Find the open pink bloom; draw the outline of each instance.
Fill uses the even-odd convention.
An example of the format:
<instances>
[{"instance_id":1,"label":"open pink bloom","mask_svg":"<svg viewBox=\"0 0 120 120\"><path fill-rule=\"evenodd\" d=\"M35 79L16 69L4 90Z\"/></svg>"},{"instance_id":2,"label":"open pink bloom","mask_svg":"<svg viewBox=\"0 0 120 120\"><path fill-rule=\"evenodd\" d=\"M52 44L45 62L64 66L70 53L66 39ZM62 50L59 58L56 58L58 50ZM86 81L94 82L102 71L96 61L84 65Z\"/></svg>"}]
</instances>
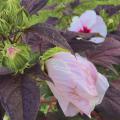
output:
<instances>
[{"instance_id":1,"label":"open pink bloom","mask_svg":"<svg viewBox=\"0 0 120 120\"><path fill-rule=\"evenodd\" d=\"M80 112L82 114L84 113L90 117L91 112L92 112L97 104L100 104L104 96L107 89L108 89L109 85L105 76L104 76L98 72L97 71L94 65L85 58L82 57L78 55L75 56L70 53L64 52L60 52L56 54L53 57L46 61L46 66L48 73L49 77L53 80L54 84L51 82L47 82L47 83L49 86L54 95L57 99L63 111L66 116L73 116Z\"/></svg>"},{"instance_id":2,"label":"open pink bloom","mask_svg":"<svg viewBox=\"0 0 120 120\"><path fill-rule=\"evenodd\" d=\"M102 36L104 37L95 37L89 40L92 42L96 43L100 43L104 41L107 34L107 28L102 18L103 17L99 17L101 16L96 15L95 11L91 10L89 10L85 12L79 17L77 16L73 17L72 22L69 28L67 29L70 31L78 32L89 33L98 33Z\"/></svg>"}]
</instances>

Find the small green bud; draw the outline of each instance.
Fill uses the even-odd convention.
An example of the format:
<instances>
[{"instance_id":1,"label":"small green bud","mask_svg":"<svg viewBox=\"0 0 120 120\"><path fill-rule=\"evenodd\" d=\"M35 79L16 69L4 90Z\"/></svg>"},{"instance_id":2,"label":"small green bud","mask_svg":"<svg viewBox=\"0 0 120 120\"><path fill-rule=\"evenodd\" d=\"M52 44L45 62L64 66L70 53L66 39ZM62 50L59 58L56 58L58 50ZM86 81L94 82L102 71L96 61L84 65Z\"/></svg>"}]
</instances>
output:
<instances>
[{"instance_id":1,"label":"small green bud","mask_svg":"<svg viewBox=\"0 0 120 120\"><path fill-rule=\"evenodd\" d=\"M6 54L8 58L13 59L15 59L13 58L17 55L16 54L20 52L20 49L19 49L15 47L11 46L12 47L7 48L7 53Z\"/></svg>"},{"instance_id":2,"label":"small green bud","mask_svg":"<svg viewBox=\"0 0 120 120\"><path fill-rule=\"evenodd\" d=\"M3 54L2 65L10 69L16 73L18 72L23 73L25 68L31 67L34 63L35 65L35 63L39 56L38 55L38 54L33 53L28 45L24 44L12 44L8 42L7 43L6 41L5 46L2 52Z\"/></svg>"}]
</instances>

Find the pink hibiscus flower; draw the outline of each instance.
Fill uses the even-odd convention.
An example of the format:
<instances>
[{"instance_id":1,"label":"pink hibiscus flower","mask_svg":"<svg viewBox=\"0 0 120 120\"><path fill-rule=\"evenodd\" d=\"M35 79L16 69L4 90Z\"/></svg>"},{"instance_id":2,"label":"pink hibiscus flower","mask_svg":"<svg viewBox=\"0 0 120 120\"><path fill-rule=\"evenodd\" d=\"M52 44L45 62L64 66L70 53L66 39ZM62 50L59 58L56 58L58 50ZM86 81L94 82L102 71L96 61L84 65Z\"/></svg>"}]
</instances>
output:
<instances>
[{"instance_id":1,"label":"pink hibiscus flower","mask_svg":"<svg viewBox=\"0 0 120 120\"><path fill-rule=\"evenodd\" d=\"M91 112L94 110L95 106L101 103L107 89L108 89L109 85L105 76L98 72L93 64L85 58L82 57L78 55L75 56L68 52L60 52L56 54L53 57L46 61L46 66L49 77L53 80L53 84L52 82L47 82L47 83L49 86L54 95L57 99L59 103L61 108L66 116L74 116L78 113L85 114L90 117Z\"/></svg>"},{"instance_id":2,"label":"pink hibiscus flower","mask_svg":"<svg viewBox=\"0 0 120 120\"><path fill-rule=\"evenodd\" d=\"M104 37L95 37L89 40L92 42L96 43L100 43L104 41L107 34L107 28L101 16L99 16L94 12L96 11L90 10L89 10L85 12L79 17L77 16L73 17L72 22L69 28L67 29L70 31L78 32L89 33L98 33L102 36Z\"/></svg>"}]
</instances>

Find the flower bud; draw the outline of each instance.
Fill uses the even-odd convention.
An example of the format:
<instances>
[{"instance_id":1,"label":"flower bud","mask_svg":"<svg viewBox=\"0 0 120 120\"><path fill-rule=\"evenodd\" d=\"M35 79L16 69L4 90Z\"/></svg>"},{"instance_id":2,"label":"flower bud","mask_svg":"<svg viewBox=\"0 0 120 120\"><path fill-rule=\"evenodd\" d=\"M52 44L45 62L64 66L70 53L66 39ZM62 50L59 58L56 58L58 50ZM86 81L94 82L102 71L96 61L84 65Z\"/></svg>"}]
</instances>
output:
<instances>
[{"instance_id":1,"label":"flower bud","mask_svg":"<svg viewBox=\"0 0 120 120\"><path fill-rule=\"evenodd\" d=\"M12 44L8 42L5 42L5 46L2 52L3 54L2 65L10 69L16 73L19 72L23 73L24 69L31 66L32 64L32 62L31 62L34 57L32 56L36 56L36 55L32 53L30 47L24 44Z\"/></svg>"},{"instance_id":2,"label":"flower bud","mask_svg":"<svg viewBox=\"0 0 120 120\"><path fill-rule=\"evenodd\" d=\"M83 113L90 117L91 112L94 110L95 106L101 103L104 96L109 86L109 84L106 77L97 71L97 70L93 64L85 58L79 55L73 55L69 52L61 52L63 51L56 53L48 59L46 60L45 64L47 72L49 76L53 81L53 83L48 81L47 82L47 83L54 95L57 99L61 108L66 116L74 116L80 112L82 115Z\"/></svg>"}]
</instances>

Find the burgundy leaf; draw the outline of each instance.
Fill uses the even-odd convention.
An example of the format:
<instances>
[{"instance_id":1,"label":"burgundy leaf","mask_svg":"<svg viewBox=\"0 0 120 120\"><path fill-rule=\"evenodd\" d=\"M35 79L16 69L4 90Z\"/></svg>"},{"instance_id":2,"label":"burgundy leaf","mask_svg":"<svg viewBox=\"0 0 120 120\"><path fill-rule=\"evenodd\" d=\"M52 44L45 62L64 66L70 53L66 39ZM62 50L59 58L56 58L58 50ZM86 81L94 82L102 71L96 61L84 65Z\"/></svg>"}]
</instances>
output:
<instances>
[{"instance_id":1,"label":"burgundy leaf","mask_svg":"<svg viewBox=\"0 0 120 120\"><path fill-rule=\"evenodd\" d=\"M72 51L71 47L70 46L66 40L60 33L59 31L55 29L50 26L43 24L38 24L36 25L31 27L30 29L26 30L25 37L22 39L28 44L32 43L31 46L37 48L42 48L40 47L44 45L43 44L45 45L45 43L47 48L48 46L48 49L50 45L54 46L52 45L57 46L67 49L68 49ZM45 49L44 46L43 49ZM30 35L31 37L28 36Z\"/></svg>"},{"instance_id":2,"label":"burgundy leaf","mask_svg":"<svg viewBox=\"0 0 120 120\"><path fill-rule=\"evenodd\" d=\"M34 81L33 80L32 81L30 77L26 76L24 77L23 78L21 84L22 99L23 107L23 117L24 119L22 120L35 120L37 115L38 109L39 111L40 96L39 90Z\"/></svg>"},{"instance_id":3,"label":"burgundy leaf","mask_svg":"<svg viewBox=\"0 0 120 120\"><path fill-rule=\"evenodd\" d=\"M30 32L26 32L22 37L23 38L23 42L26 42L24 43L29 44L34 52L38 52L42 53L49 49L49 48L53 47L53 45L49 43L50 42L44 40L44 39L39 37L39 36L34 33Z\"/></svg>"},{"instance_id":4,"label":"burgundy leaf","mask_svg":"<svg viewBox=\"0 0 120 120\"><path fill-rule=\"evenodd\" d=\"M41 80L45 80L53 82L52 81L50 77L49 79L49 77L45 72L41 70L41 66L38 64L35 65L31 68L25 71L27 73L25 74L30 74L30 75L35 77L36 79L39 78Z\"/></svg>"},{"instance_id":5,"label":"burgundy leaf","mask_svg":"<svg viewBox=\"0 0 120 120\"><path fill-rule=\"evenodd\" d=\"M39 102L40 95L39 90L36 86L35 82L28 76L26 75L22 75L24 76L11 76L5 77L0 79L0 101L2 105L5 110L9 115L11 119L12 120L35 120L36 118L39 107Z\"/></svg>"},{"instance_id":6,"label":"burgundy leaf","mask_svg":"<svg viewBox=\"0 0 120 120\"><path fill-rule=\"evenodd\" d=\"M120 32L113 32L115 33L111 33L107 36L115 39L116 39L120 41Z\"/></svg>"},{"instance_id":7,"label":"burgundy leaf","mask_svg":"<svg viewBox=\"0 0 120 120\"><path fill-rule=\"evenodd\" d=\"M108 38L105 42L101 44L94 49L88 50L87 49L86 54L89 60L91 60L93 63L104 66L105 67L112 68L110 67L114 64L120 64L120 41L117 40L112 38Z\"/></svg>"},{"instance_id":8,"label":"burgundy leaf","mask_svg":"<svg viewBox=\"0 0 120 120\"><path fill-rule=\"evenodd\" d=\"M120 5L115 6L113 5L100 5L96 7L95 10L97 13L97 14L101 13L99 12L104 9L108 14L110 16L111 16L119 12L120 8Z\"/></svg>"},{"instance_id":9,"label":"burgundy leaf","mask_svg":"<svg viewBox=\"0 0 120 120\"><path fill-rule=\"evenodd\" d=\"M5 67L0 67L0 75L7 75L12 73L12 71Z\"/></svg>"},{"instance_id":10,"label":"burgundy leaf","mask_svg":"<svg viewBox=\"0 0 120 120\"><path fill-rule=\"evenodd\" d=\"M42 9L45 10L54 10L58 4L54 3L51 5L47 5Z\"/></svg>"},{"instance_id":11,"label":"burgundy leaf","mask_svg":"<svg viewBox=\"0 0 120 120\"><path fill-rule=\"evenodd\" d=\"M25 9L31 14L35 14L42 8L47 4L48 0L21 0L21 5L24 6Z\"/></svg>"},{"instance_id":12,"label":"burgundy leaf","mask_svg":"<svg viewBox=\"0 0 120 120\"><path fill-rule=\"evenodd\" d=\"M73 0L72 2L68 2L68 4L65 4L64 10L63 11L63 15L69 16L70 15L74 14L74 10L73 9L80 5L81 1L80 3L80 0Z\"/></svg>"},{"instance_id":13,"label":"burgundy leaf","mask_svg":"<svg viewBox=\"0 0 120 120\"><path fill-rule=\"evenodd\" d=\"M73 9L78 6L79 6L81 2L79 1L81 0L74 0L74 1L70 3L71 8L73 8Z\"/></svg>"},{"instance_id":14,"label":"burgundy leaf","mask_svg":"<svg viewBox=\"0 0 120 120\"><path fill-rule=\"evenodd\" d=\"M88 49L90 49L88 50L92 49L96 47L96 44L93 43L85 40L79 40L75 39L69 42L69 43L74 51L74 52L78 52L81 53Z\"/></svg>"},{"instance_id":15,"label":"burgundy leaf","mask_svg":"<svg viewBox=\"0 0 120 120\"><path fill-rule=\"evenodd\" d=\"M44 23L49 24L53 26L57 25L58 24L60 20L56 17L49 17L46 21L46 22Z\"/></svg>"},{"instance_id":16,"label":"burgundy leaf","mask_svg":"<svg viewBox=\"0 0 120 120\"><path fill-rule=\"evenodd\" d=\"M110 85L110 86L104 98L102 103L96 107L96 112L98 112L101 116L103 119L104 120L119 120L120 118L120 80L116 80L118 81L113 81Z\"/></svg>"}]
</instances>

